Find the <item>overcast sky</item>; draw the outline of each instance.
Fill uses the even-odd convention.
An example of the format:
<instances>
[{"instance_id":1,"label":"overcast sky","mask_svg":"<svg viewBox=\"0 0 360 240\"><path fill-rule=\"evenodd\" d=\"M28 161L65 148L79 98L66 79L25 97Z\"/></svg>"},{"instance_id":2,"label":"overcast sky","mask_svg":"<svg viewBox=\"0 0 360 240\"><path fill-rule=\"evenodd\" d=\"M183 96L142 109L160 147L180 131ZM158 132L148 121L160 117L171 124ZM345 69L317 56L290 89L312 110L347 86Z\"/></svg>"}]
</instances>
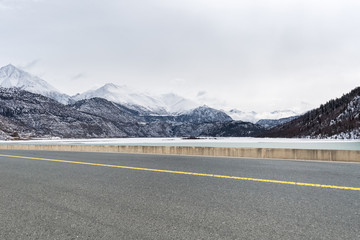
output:
<instances>
[{"instance_id":1,"label":"overcast sky","mask_svg":"<svg viewBox=\"0 0 360 240\"><path fill-rule=\"evenodd\" d=\"M284 109L307 110L349 91L360 84L360 0L353 0L212 0L68 0L0 0L0 66L11 63L39 76L64 93L73 94L110 82L152 92L173 92L187 97L204 99L213 107L234 108L242 110L268 111Z\"/></svg>"}]
</instances>

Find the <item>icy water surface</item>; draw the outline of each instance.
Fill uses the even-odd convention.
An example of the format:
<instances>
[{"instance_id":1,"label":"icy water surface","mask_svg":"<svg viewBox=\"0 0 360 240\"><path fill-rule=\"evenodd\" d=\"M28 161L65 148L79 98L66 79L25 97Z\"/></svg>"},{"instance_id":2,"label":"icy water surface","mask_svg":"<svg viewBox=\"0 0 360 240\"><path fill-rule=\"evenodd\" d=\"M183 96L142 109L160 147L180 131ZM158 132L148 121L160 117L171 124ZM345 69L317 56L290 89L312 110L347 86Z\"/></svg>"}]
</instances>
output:
<instances>
[{"instance_id":1,"label":"icy water surface","mask_svg":"<svg viewBox=\"0 0 360 240\"><path fill-rule=\"evenodd\" d=\"M48 145L125 145L152 146L185 146L208 147L226 147L249 148L279 148L302 149L320 149L343 150L360 150L360 140L324 140L302 139L282 139L260 138L205 138L197 139L167 138L114 138L110 139L105 139L49 139L20 141L0 141L0 144L25 144Z\"/></svg>"}]
</instances>

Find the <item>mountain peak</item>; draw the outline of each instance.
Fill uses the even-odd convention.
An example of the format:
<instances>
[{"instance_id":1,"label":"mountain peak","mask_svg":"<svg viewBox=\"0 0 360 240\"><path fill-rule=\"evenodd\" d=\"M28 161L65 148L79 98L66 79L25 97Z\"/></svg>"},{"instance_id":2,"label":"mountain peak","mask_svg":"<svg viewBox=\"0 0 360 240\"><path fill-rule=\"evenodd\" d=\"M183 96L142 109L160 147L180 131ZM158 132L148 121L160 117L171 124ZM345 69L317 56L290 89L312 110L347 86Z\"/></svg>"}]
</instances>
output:
<instances>
[{"instance_id":1,"label":"mountain peak","mask_svg":"<svg viewBox=\"0 0 360 240\"><path fill-rule=\"evenodd\" d=\"M128 87L129 86L123 85L117 85L113 83L106 83L106 84L96 90L103 90L111 92L124 91L134 91Z\"/></svg>"},{"instance_id":2,"label":"mountain peak","mask_svg":"<svg viewBox=\"0 0 360 240\"><path fill-rule=\"evenodd\" d=\"M7 69L19 69L12 64L10 63L7 65L2 67L1 70L2 68Z\"/></svg>"},{"instance_id":3,"label":"mountain peak","mask_svg":"<svg viewBox=\"0 0 360 240\"><path fill-rule=\"evenodd\" d=\"M205 104L203 105L198 107L198 109L206 109L211 108L207 105Z\"/></svg>"},{"instance_id":4,"label":"mountain peak","mask_svg":"<svg viewBox=\"0 0 360 240\"><path fill-rule=\"evenodd\" d=\"M0 68L0 78L9 77L21 77L19 76L24 75L27 73L22 70L18 68L11 64L9 64Z\"/></svg>"},{"instance_id":5,"label":"mountain peak","mask_svg":"<svg viewBox=\"0 0 360 240\"><path fill-rule=\"evenodd\" d=\"M111 83L106 83L106 84L102 86L105 88L118 88L119 86L115 84Z\"/></svg>"},{"instance_id":6,"label":"mountain peak","mask_svg":"<svg viewBox=\"0 0 360 240\"><path fill-rule=\"evenodd\" d=\"M9 63L9 64L1 68L12 69L17 69L13 64Z\"/></svg>"},{"instance_id":7,"label":"mountain peak","mask_svg":"<svg viewBox=\"0 0 360 240\"><path fill-rule=\"evenodd\" d=\"M225 122L232 121L232 118L224 112L216 109L211 108L205 105L204 105L191 110L190 110L186 113L183 114L179 116L179 119L190 122L195 123L217 122Z\"/></svg>"},{"instance_id":8,"label":"mountain peak","mask_svg":"<svg viewBox=\"0 0 360 240\"><path fill-rule=\"evenodd\" d=\"M26 72L19 68L18 68L11 64L6 65L0 68L0 87L7 88L17 88L28 91L34 93L40 94L54 99L62 103L66 103L69 101L69 97L67 95L59 93L56 89L45 81L36 76L31 75L30 73Z\"/></svg>"}]
</instances>

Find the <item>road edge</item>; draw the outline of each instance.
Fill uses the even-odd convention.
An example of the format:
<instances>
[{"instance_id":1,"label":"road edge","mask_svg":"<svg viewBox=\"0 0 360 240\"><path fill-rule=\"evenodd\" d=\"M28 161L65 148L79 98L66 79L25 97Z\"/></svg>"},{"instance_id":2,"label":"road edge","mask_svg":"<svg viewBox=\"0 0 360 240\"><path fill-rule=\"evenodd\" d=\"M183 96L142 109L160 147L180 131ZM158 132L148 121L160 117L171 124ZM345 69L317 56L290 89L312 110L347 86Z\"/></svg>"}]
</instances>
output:
<instances>
[{"instance_id":1,"label":"road edge","mask_svg":"<svg viewBox=\"0 0 360 240\"><path fill-rule=\"evenodd\" d=\"M332 150L310 149L294 149L272 148L236 148L214 147L196 147L174 146L121 146L99 145L29 145L7 144L1 144L0 149L9 150L17 150L62 151L85 152L103 152L124 153L147 154L181 155L194 156L228 157L250 158L265 159L303 160L320 161L354 162L360 162L360 151L350 150Z\"/></svg>"}]
</instances>

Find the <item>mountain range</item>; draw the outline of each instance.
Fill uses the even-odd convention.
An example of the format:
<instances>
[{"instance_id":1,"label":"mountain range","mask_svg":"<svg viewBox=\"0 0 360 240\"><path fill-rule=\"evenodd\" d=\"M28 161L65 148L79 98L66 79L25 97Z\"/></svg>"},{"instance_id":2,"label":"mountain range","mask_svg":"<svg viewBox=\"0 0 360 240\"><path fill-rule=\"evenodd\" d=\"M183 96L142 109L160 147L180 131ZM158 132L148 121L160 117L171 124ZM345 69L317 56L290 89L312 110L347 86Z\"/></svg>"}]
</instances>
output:
<instances>
[{"instance_id":1,"label":"mountain range","mask_svg":"<svg viewBox=\"0 0 360 240\"><path fill-rule=\"evenodd\" d=\"M0 135L3 139L16 138L26 139L30 138L47 137L80 138L123 137L173 137L196 136L222 136L222 131L228 136L253 136L260 133L263 128L255 124L238 121L234 121L224 113L218 110L203 106L177 116L157 116L157 118L151 119L142 112L131 109L126 106L100 98L94 98L77 101L73 104L65 105L40 94L36 94L16 88L0 88ZM237 131L231 132L225 132L230 122L231 127L237 128Z\"/></svg>"},{"instance_id":2,"label":"mountain range","mask_svg":"<svg viewBox=\"0 0 360 240\"><path fill-rule=\"evenodd\" d=\"M300 115L291 111L275 111L270 113L242 112L235 109L228 111L218 110L205 105L200 105L190 100L172 93L155 96L147 93L142 93L128 87L110 84L72 96L61 93L45 81L11 65L0 68L0 138L5 139L49 137L78 138L101 137L184 137L188 136L239 137L247 136L260 137L296 137L319 138L360 138L360 88L356 88L350 93L339 99L332 100L316 109ZM261 117L267 117L267 119L257 119Z\"/></svg>"},{"instance_id":3,"label":"mountain range","mask_svg":"<svg viewBox=\"0 0 360 240\"><path fill-rule=\"evenodd\" d=\"M99 88L86 91L72 96L62 93L48 83L44 80L30 74L10 64L0 68L0 87L7 88L11 88L15 87L24 90L46 96L64 104L70 104L80 100L94 98L94 97L103 98L110 101L124 105L131 109L143 112L148 115L178 115L204 105L196 102L173 93L169 93L158 95L148 93L140 92L125 85L121 86L109 83ZM235 109L223 111L233 119L243 121L255 123L261 119L278 119L293 116L299 114L290 110L275 111L268 113L245 112Z\"/></svg>"}]
</instances>

